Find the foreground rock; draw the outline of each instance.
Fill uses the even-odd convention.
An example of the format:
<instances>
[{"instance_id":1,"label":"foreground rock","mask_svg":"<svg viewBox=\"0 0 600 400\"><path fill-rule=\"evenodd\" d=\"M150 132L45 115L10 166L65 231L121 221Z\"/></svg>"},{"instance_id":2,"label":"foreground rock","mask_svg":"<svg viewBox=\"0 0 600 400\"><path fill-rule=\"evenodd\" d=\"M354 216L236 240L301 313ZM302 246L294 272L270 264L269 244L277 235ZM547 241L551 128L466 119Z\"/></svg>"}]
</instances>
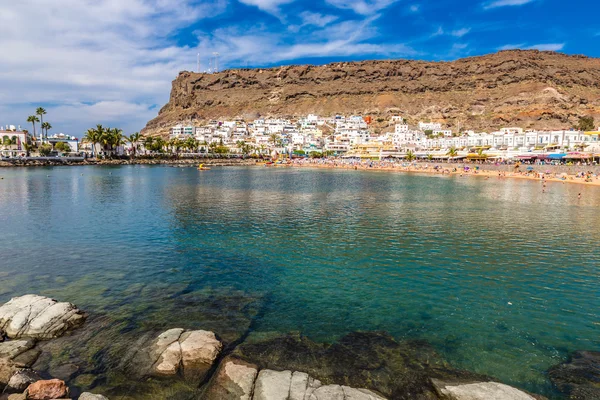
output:
<instances>
[{"instance_id":1,"label":"foreground rock","mask_svg":"<svg viewBox=\"0 0 600 400\"><path fill-rule=\"evenodd\" d=\"M222 348L222 345L213 332L200 330L194 331L186 331L180 328L176 328L167 331L161 334L154 342L149 350L149 354L151 362L151 374L158 376L172 376L181 373L188 379L202 381L214 363Z\"/></svg>"},{"instance_id":2,"label":"foreground rock","mask_svg":"<svg viewBox=\"0 0 600 400\"><path fill-rule=\"evenodd\" d=\"M234 358L226 358L221 363L215 375L212 379L205 395L209 399L238 400L251 400L253 391L254 383L258 373L257 366Z\"/></svg>"},{"instance_id":3,"label":"foreground rock","mask_svg":"<svg viewBox=\"0 0 600 400\"><path fill-rule=\"evenodd\" d=\"M524 392L504 384L493 382L481 382L465 384L447 384L433 379L433 383L440 395L449 400L536 400L536 398ZM537 397L539 400L541 397Z\"/></svg>"},{"instance_id":4,"label":"foreground rock","mask_svg":"<svg viewBox=\"0 0 600 400\"><path fill-rule=\"evenodd\" d=\"M33 400L42 400L63 399L69 397L69 390L65 382L57 379L52 379L50 380L46 380L38 381L30 385L27 390L27 398Z\"/></svg>"},{"instance_id":5,"label":"foreground rock","mask_svg":"<svg viewBox=\"0 0 600 400\"><path fill-rule=\"evenodd\" d=\"M439 395L431 382L432 378L448 381L466 381L473 382L490 381L490 377L454 369L441 358L430 345L421 341L397 342L388 334L376 332L355 332L344 337L334 344L322 344L313 342L302 336L291 335L266 339L250 337L233 351L233 355L243 360L257 364L260 369L302 371L322 381L323 385L336 384L373 390L389 398L413 400L439 399Z\"/></svg>"},{"instance_id":6,"label":"foreground rock","mask_svg":"<svg viewBox=\"0 0 600 400\"><path fill-rule=\"evenodd\" d=\"M0 307L0 330L4 331L7 337L13 339L23 338L46 339L54 338L60 336L66 332L79 326L85 321L86 315L74 305L70 303L60 302L46 297L35 295L27 295L14 298Z\"/></svg>"},{"instance_id":7,"label":"foreground rock","mask_svg":"<svg viewBox=\"0 0 600 400\"><path fill-rule=\"evenodd\" d=\"M35 341L27 339L20 340L0 342L0 392L4 389L14 375L22 368L27 368L31 366L39 353L32 348L35 346Z\"/></svg>"},{"instance_id":8,"label":"foreground rock","mask_svg":"<svg viewBox=\"0 0 600 400\"><path fill-rule=\"evenodd\" d=\"M27 369L23 369L16 372L10 379L4 390L4 393L19 393L25 391L31 384L36 382L42 380L42 379L35 371Z\"/></svg>"},{"instance_id":9,"label":"foreground rock","mask_svg":"<svg viewBox=\"0 0 600 400\"><path fill-rule=\"evenodd\" d=\"M570 399L600 399L600 352L586 351L579 351L572 354L567 362L558 365L550 369L548 373L550 379L557 389L569 396Z\"/></svg>"},{"instance_id":10,"label":"foreground rock","mask_svg":"<svg viewBox=\"0 0 600 400\"><path fill-rule=\"evenodd\" d=\"M221 364L216 374L208 385L204 398L208 400L386 400L372 391L364 389L355 389L347 386L335 385L324 385L319 381L302 372L279 371L264 369L259 372L257 366L229 356Z\"/></svg>"}]
</instances>

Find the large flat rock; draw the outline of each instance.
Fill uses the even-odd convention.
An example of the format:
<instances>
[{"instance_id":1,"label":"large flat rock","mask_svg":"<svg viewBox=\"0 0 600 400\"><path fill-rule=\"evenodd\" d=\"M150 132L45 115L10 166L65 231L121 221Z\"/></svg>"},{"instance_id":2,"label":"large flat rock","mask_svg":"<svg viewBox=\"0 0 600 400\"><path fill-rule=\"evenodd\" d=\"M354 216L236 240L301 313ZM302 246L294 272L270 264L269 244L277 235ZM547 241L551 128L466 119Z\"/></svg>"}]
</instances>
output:
<instances>
[{"instance_id":1,"label":"large flat rock","mask_svg":"<svg viewBox=\"0 0 600 400\"><path fill-rule=\"evenodd\" d=\"M437 388L441 395L445 396L449 400L537 400L533 396L507 385L495 382L482 382L463 384L446 384L440 381L432 380L435 387Z\"/></svg>"},{"instance_id":2,"label":"large flat rock","mask_svg":"<svg viewBox=\"0 0 600 400\"><path fill-rule=\"evenodd\" d=\"M85 321L86 315L74 305L70 303L56 301L47 297L35 295L27 295L14 298L0 307L0 330L5 332L8 338L15 339L24 338L45 339L49 339L61 336L66 332L79 326Z\"/></svg>"},{"instance_id":3,"label":"large flat rock","mask_svg":"<svg viewBox=\"0 0 600 400\"><path fill-rule=\"evenodd\" d=\"M206 399L232 400L252 400L254 385L258 372L257 366L238 359L227 357L221 363L215 375L211 380L205 394Z\"/></svg>"},{"instance_id":4,"label":"large flat rock","mask_svg":"<svg viewBox=\"0 0 600 400\"><path fill-rule=\"evenodd\" d=\"M151 364L150 373L157 376L173 376L181 373L187 378L201 382L211 368L222 348L222 343L218 340L213 332L201 330L189 331L179 328L175 328L164 332L155 339L148 352Z\"/></svg>"}]
</instances>

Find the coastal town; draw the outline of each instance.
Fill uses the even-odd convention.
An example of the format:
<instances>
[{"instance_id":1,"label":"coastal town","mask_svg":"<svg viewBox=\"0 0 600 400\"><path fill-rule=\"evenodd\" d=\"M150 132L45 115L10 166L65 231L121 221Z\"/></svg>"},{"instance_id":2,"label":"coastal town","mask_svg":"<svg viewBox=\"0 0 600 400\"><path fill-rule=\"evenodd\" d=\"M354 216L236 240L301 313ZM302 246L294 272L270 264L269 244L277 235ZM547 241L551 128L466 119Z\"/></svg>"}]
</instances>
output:
<instances>
[{"instance_id":1,"label":"coastal town","mask_svg":"<svg viewBox=\"0 0 600 400\"><path fill-rule=\"evenodd\" d=\"M119 130L114 131L113 140L95 140L89 132L81 139L61 133L36 137L19 126L0 126L1 153L4 158L26 157L32 151L38 150L39 155L99 157L114 157L163 153L175 153L182 156L195 154L208 155L268 156L277 155L318 158L323 156L380 160L390 158L415 160L422 159L441 161L505 161L509 160L532 161L544 160L553 163L583 163L596 164L600 159L600 127L595 127L593 119L582 118L581 129L557 130L550 131L528 130L518 127L506 127L490 132L477 132L470 130L453 129L441 122L420 121L414 125L398 115L375 119L370 116L341 116L326 117L310 114L296 119L261 118L250 121L239 119L212 120L202 124L182 122L170 128L168 138L133 135L131 140ZM99 138L103 132L96 132Z\"/></svg>"}]
</instances>

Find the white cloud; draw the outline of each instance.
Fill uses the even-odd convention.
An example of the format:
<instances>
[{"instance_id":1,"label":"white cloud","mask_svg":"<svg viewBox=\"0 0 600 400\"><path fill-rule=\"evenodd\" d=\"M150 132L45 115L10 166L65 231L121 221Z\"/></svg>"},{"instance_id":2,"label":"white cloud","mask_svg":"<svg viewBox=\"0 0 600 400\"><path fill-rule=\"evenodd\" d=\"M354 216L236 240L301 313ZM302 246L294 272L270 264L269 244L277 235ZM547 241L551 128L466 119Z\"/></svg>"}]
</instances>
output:
<instances>
[{"instance_id":1,"label":"white cloud","mask_svg":"<svg viewBox=\"0 0 600 400\"><path fill-rule=\"evenodd\" d=\"M519 6L527 4L537 0L497 0L483 5L485 9L489 9L508 6Z\"/></svg>"},{"instance_id":2,"label":"white cloud","mask_svg":"<svg viewBox=\"0 0 600 400\"><path fill-rule=\"evenodd\" d=\"M279 8L281 5L288 4L296 0L238 0L242 3L248 5L255 6L264 11L270 13L279 15Z\"/></svg>"},{"instance_id":3,"label":"white cloud","mask_svg":"<svg viewBox=\"0 0 600 400\"><path fill-rule=\"evenodd\" d=\"M329 24L338 19L338 16L328 15L324 15L320 13L315 13L308 11L303 11L300 15L302 22L302 26L307 26L311 25L319 27L323 27Z\"/></svg>"},{"instance_id":4,"label":"white cloud","mask_svg":"<svg viewBox=\"0 0 600 400\"><path fill-rule=\"evenodd\" d=\"M0 38L2 57L0 64L0 124L24 124L26 117L40 104L48 110L47 120L51 122L57 131L79 135L89 126L99 123L118 124L127 131L140 130L148 119L157 114L156 105L161 105L168 99L170 83L180 70L193 68L195 61L195 51L184 46L175 46L166 39L173 31L206 17L213 16L224 10L225 2L221 0L204 1L200 4L194 0L104 0L92 1L70 0L24 0L17 2L0 2L0 13L4 25L15 29L4 29Z\"/></svg>"},{"instance_id":5,"label":"white cloud","mask_svg":"<svg viewBox=\"0 0 600 400\"><path fill-rule=\"evenodd\" d=\"M501 51L506 50L511 50L518 49L529 50L552 51L559 51L563 50L566 44L564 43L549 43L543 44L529 45L522 43L520 44L509 44L499 47L497 50Z\"/></svg>"},{"instance_id":6,"label":"white cloud","mask_svg":"<svg viewBox=\"0 0 600 400\"><path fill-rule=\"evenodd\" d=\"M463 28L461 29L455 30L451 32L451 35L459 38L464 36L468 34L471 30L471 28Z\"/></svg>"},{"instance_id":7,"label":"white cloud","mask_svg":"<svg viewBox=\"0 0 600 400\"><path fill-rule=\"evenodd\" d=\"M409 10L414 13L416 13L420 11L420 5L418 4L414 4L409 7Z\"/></svg>"},{"instance_id":8,"label":"white cloud","mask_svg":"<svg viewBox=\"0 0 600 400\"><path fill-rule=\"evenodd\" d=\"M526 45L522 43L520 44L508 44L497 48L498 51L512 50L517 49L521 49Z\"/></svg>"},{"instance_id":9,"label":"white cloud","mask_svg":"<svg viewBox=\"0 0 600 400\"><path fill-rule=\"evenodd\" d=\"M363 15L370 15L375 14L381 10L384 9L397 2L399 0L325 0L330 4L338 8L351 10L358 14Z\"/></svg>"},{"instance_id":10,"label":"white cloud","mask_svg":"<svg viewBox=\"0 0 600 400\"><path fill-rule=\"evenodd\" d=\"M333 57L359 55L411 56L418 54L415 50L404 44L400 43L381 45L367 42L377 36L377 31L372 27L372 23L379 16L375 16L362 20L341 21L313 31L309 35L294 42L292 37L283 37L279 34L258 28L250 30L233 27L219 29L213 32L211 36L200 36L200 49L216 49L222 56L224 62L231 64L243 65L247 63L251 65L276 64L283 61L288 61L308 57Z\"/></svg>"},{"instance_id":11,"label":"white cloud","mask_svg":"<svg viewBox=\"0 0 600 400\"><path fill-rule=\"evenodd\" d=\"M531 46L527 47L527 49L534 49L542 51L561 51L565 47L565 43L549 43L545 44L538 44Z\"/></svg>"}]
</instances>

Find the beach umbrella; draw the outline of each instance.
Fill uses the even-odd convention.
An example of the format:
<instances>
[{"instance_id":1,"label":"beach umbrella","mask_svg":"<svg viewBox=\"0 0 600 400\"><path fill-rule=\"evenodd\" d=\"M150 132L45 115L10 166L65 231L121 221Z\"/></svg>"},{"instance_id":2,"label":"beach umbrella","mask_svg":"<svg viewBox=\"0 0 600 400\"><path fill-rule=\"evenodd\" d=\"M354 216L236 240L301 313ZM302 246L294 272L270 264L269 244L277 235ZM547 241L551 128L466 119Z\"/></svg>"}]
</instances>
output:
<instances>
[{"instance_id":1,"label":"beach umbrella","mask_svg":"<svg viewBox=\"0 0 600 400\"><path fill-rule=\"evenodd\" d=\"M531 166L530 166L528 167L527 168L528 171L532 171L535 169Z\"/></svg>"}]
</instances>

